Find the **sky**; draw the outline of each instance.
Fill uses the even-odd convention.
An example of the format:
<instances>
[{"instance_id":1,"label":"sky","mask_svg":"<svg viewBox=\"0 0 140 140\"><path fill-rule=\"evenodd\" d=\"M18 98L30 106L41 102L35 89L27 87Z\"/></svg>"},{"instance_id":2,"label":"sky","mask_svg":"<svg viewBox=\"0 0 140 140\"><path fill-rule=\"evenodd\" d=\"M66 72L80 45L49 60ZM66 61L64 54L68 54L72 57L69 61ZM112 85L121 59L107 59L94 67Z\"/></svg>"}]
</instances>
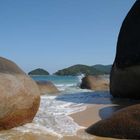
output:
<instances>
[{"instance_id":1,"label":"sky","mask_svg":"<svg viewBox=\"0 0 140 140\"><path fill-rule=\"evenodd\" d=\"M51 73L53 73L58 70L77 64L93 65L96 64L111 64L113 63L116 51L116 46L118 34L123 20L135 1L136 0L0 0L0 56L4 57L13 61L17 64L26 72L30 71L37 68L41 68L45 69Z\"/></svg>"}]
</instances>

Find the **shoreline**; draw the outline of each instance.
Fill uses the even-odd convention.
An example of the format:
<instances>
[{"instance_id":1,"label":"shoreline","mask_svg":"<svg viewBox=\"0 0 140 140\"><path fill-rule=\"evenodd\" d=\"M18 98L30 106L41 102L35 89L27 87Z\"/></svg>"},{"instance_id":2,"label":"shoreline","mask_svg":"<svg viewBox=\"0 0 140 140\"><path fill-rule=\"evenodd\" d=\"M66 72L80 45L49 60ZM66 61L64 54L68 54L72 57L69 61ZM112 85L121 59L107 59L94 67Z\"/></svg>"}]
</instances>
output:
<instances>
[{"instance_id":1,"label":"shoreline","mask_svg":"<svg viewBox=\"0 0 140 140\"><path fill-rule=\"evenodd\" d=\"M105 137L100 137L86 133L85 130L87 128L91 125L102 119L105 119L111 116L114 112L123 107L137 103L137 101L129 100L119 99L113 99L106 95L102 97L101 94L107 94L105 93L99 93L98 92L99 96L96 95L98 93L90 93L91 95L95 94L95 96L95 97L87 103L85 103L85 109L77 112L73 112L72 114L67 115L71 120L79 126L79 129L75 130L75 133L71 135L64 135L60 136L56 134L45 130L47 128L38 128L38 123L35 123L27 124L18 128L10 129L12 130L1 131L0 134L0 139L3 140L7 139L8 140L16 140L20 139L25 140L68 140L122 140L120 139L111 138ZM67 128L68 130L69 128L68 127L72 127L68 125ZM44 99L47 98L48 100L48 96L46 97L44 97ZM80 98L82 99L85 97L83 96ZM38 120L41 121L41 118Z\"/></svg>"}]
</instances>

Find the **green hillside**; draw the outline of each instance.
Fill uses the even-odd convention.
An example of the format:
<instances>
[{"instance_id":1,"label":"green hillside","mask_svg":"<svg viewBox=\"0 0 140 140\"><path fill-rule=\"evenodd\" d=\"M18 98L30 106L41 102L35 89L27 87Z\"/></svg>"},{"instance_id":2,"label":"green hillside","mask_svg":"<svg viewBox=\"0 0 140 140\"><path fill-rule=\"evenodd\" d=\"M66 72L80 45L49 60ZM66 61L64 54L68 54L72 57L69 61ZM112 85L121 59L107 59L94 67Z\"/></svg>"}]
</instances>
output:
<instances>
[{"instance_id":1,"label":"green hillside","mask_svg":"<svg viewBox=\"0 0 140 140\"><path fill-rule=\"evenodd\" d=\"M37 69L33 70L27 74L31 75L49 75L49 71L48 73L46 70L39 68Z\"/></svg>"},{"instance_id":2,"label":"green hillside","mask_svg":"<svg viewBox=\"0 0 140 140\"><path fill-rule=\"evenodd\" d=\"M102 66L102 70L99 66L99 69L98 67L96 68L92 66L83 65L79 64L76 65L57 71L56 73L53 74L58 75L74 75L72 76L78 75L82 73L86 75L99 75L106 74L110 73L107 71L107 67L106 66L104 70ZM109 71L110 71L110 70L108 67Z\"/></svg>"}]
</instances>

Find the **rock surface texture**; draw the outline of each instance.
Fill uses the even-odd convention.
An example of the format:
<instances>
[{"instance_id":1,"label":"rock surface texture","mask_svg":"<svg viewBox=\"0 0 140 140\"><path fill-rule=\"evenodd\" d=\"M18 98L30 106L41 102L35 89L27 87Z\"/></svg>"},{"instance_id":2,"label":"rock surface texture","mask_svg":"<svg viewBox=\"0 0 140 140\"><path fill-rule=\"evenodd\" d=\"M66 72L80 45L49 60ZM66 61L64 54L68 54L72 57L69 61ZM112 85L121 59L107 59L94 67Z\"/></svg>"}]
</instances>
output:
<instances>
[{"instance_id":1,"label":"rock surface texture","mask_svg":"<svg viewBox=\"0 0 140 140\"><path fill-rule=\"evenodd\" d=\"M9 129L32 121L38 109L40 101L40 95L39 90L35 82L24 73L16 64L11 61L4 58L0 57L0 130L7 129Z\"/></svg>"}]
</instances>

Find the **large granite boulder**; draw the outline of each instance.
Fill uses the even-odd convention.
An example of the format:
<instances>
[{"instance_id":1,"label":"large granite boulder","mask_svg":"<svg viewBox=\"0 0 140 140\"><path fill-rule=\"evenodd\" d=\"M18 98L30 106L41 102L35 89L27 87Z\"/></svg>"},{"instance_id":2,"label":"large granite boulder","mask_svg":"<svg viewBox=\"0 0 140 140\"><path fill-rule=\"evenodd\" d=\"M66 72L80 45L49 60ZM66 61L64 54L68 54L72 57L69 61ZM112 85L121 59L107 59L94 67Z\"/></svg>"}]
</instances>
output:
<instances>
[{"instance_id":1,"label":"large granite boulder","mask_svg":"<svg viewBox=\"0 0 140 140\"><path fill-rule=\"evenodd\" d=\"M138 104L136 105L130 106L126 108L122 109L119 111L113 114L110 118L103 120L100 121L96 123L89 127L86 131L91 134L99 136L107 137L111 137L125 139L140 139L140 104Z\"/></svg>"},{"instance_id":2,"label":"large granite boulder","mask_svg":"<svg viewBox=\"0 0 140 140\"><path fill-rule=\"evenodd\" d=\"M37 84L40 90L40 93L43 95L49 93L58 93L59 91L53 83L49 81L36 81Z\"/></svg>"},{"instance_id":3,"label":"large granite boulder","mask_svg":"<svg viewBox=\"0 0 140 140\"><path fill-rule=\"evenodd\" d=\"M140 99L140 0L137 0L136 2L127 15L122 25L118 39L117 47L117 51L115 60L111 71L110 82L110 90L111 94L115 97L129 98L133 98Z\"/></svg>"},{"instance_id":4,"label":"large granite boulder","mask_svg":"<svg viewBox=\"0 0 140 140\"><path fill-rule=\"evenodd\" d=\"M35 82L30 78L14 63L4 58L0 57L0 130L7 129L9 129L32 121L38 109L40 101L40 95L39 90Z\"/></svg>"},{"instance_id":5,"label":"large granite boulder","mask_svg":"<svg viewBox=\"0 0 140 140\"><path fill-rule=\"evenodd\" d=\"M109 90L109 80L100 76L85 76L82 80L82 82L80 86L82 89L87 89L99 91L104 91Z\"/></svg>"}]
</instances>

